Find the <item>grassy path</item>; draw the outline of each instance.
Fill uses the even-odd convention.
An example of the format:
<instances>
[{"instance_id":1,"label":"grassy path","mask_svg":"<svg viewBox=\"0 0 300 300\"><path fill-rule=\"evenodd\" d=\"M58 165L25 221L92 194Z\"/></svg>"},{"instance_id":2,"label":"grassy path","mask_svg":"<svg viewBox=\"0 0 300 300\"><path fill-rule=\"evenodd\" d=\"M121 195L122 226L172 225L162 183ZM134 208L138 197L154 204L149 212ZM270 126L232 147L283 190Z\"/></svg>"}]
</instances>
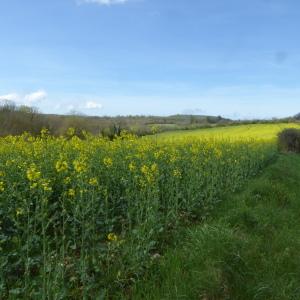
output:
<instances>
[{"instance_id":1,"label":"grassy path","mask_svg":"<svg viewBox=\"0 0 300 300\"><path fill-rule=\"evenodd\" d=\"M227 197L207 222L184 231L179 235L175 244L159 261L144 281L136 285L130 299L151 299L156 300L173 299L201 299L205 300L220 299L238 299L245 300L249 299L284 300L300 299L300 156L292 155L282 155L274 164L268 167L260 177L249 182L242 192Z\"/></svg>"}]
</instances>

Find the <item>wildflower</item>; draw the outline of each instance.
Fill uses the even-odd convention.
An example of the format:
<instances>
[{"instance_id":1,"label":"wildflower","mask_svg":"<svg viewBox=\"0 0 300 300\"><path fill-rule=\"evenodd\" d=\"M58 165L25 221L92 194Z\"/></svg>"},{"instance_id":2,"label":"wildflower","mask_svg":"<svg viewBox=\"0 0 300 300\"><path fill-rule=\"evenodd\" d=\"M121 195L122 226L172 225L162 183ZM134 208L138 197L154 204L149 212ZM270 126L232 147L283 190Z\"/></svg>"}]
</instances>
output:
<instances>
[{"instance_id":1,"label":"wildflower","mask_svg":"<svg viewBox=\"0 0 300 300\"><path fill-rule=\"evenodd\" d=\"M70 177L66 177L64 180L64 184L68 184L71 183L71 178Z\"/></svg>"},{"instance_id":2,"label":"wildflower","mask_svg":"<svg viewBox=\"0 0 300 300\"><path fill-rule=\"evenodd\" d=\"M144 165L141 167L141 172L145 175L147 175L149 173L149 169L148 166Z\"/></svg>"},{"instance_id":3,"label":"wildflower","mask_svg":"<svg viewBox=\"0 0 300 300\"><path fill-rule=\"evenodd\" d=\"M23 209L19 208L17 208L16 211L16 215L17 217L23 214L24 213Z\"/></svg>"},{"instance_id":4,"label":"wildflower","mask_svg":"<svg viewBox=\"0 0 300 300\"><path fill-rule=\"evenodd\" d=\"M170 160L169 158L170 163L174 163L177 159L176 155L174 153L172 156L171 154Z\"/></svg>"},{"instance_id":5,"label":"wildflower","mask_svg":"<svg viewBox=\"0 0 300 300\"><path fill-rule=\"evenodd\" d=\"M158 167L156 163L155 163L151 165L151 170L154 174L155 173L158 171Z\"/></svg>"},{"instance_id":6,"label":"wildflower","mask_svg":"<svg viewBox=\"0 0 300 300\"><path fill-rule=\"evenodd\" d=\"M89 184L93 186L97 186L98 185L98 181L96 177L93 177L95 178L91 178L89 181Z\"/></svg>"},{"instance_id":7,"label":"wildflower","mask_svg":"<svg viewBox=\"0 0 300 300\"><path fill-rule=\"evenodd\" d=\"M33 189L37 188L38 184L37 182L33 182L30 186L30 189Z\"/></svg>"},{"instance_id":8,"label":"wildflower","mask_svg":"<svg viewBox=\"0 0 300 300\"><path fill-rule=\"evenodd\" d=\"M48 136L49 134L49 130L47 128L43 128L41 131L41 137L43 138Z\"/></svg>"},{"instance_id":9,"label":"wildflower","mask_svg":"<svg viewBox=\"0 0 300 300\"><path fill-rule=\"evenodd\" d=\"M73 163L74 168L77 173L81 173L85 171L86 171L86 169L87 167L85 162L81 161L75 160Z\"/></svg>"},{"instance_id":10,"label":"wildflower","mask_svg":"<svg viewBox=\"0 0 300 300\"><path fill-rule=\"evenodd\" d=\"M141 172L144 176L146 180L146 182L151 183L153 183L156 175L158 171L158 167L156 163L155 163L151 165L151 167L144 165L141 168ZM146 184L142 178L141 182L141 186L144 187L146 186Z\"/></svg>"},{"instance_id":11,"label":"wildflower","mask_svg":"<svg viewBox=\"0 0 300 300\"><path fill-rule=\"evenodd\" d=\"M87 193L87 190L85 189L80 189L79 191L81 198L86 191Z\"/></svg>"},{"instance_id":12,"label":"wildflower","mask_svg":"<svg viewBox=\"0 0 300 300\"><path fill-rule=\"evenodd\" d=\"M221 158L222 156L222 151L220 149L216 149L215 151L217 158Z\"/></svg>"},{"instance_id":13,"label":"wildflower","mask_svg":"<svg viewBox=\"0 0 300 300\"><path fill-rule=\"evenodd\" d=\"M8 167L14 164L16 161L15 159L10 159L12 160L7 160L5 164L7 167Z\"/></svg>"},{"instance_id":14,"label":"wildflower","mask_svg":"<svg viewBox=\"0 0 300 300\"><path fill-rule=\"evenodd\" d=\"M129 165L129 169L132 173L136 168L133 162L132 161Z\"/></svg>"},{"instance_id":15,"label":"wildflower","mask_svg":"<svg viewBox=\"0 0 300 300\"><path fill-rule=\"evenodd\" d=\"M113 165L113 162L111 158L106 157L106 158L103 159L103 162L105 166L109 168L110 167Z\"/></svg>"},{"instance_id":16,"label":"wildflower","mask_svg":"<svg viewBox=\"0 0 300 300\"><path fill-rule=\"evenodd\" d=\"M151 131L153 135L157 134L159 131L159 126L155 125L151 126Z\"/></svg>"},{"instance_id":17,"label":"wildflower","mask_svg":"<svg viewBox=\"0 0 300 300\"><path fill-rule=\"evenodd\" d=\"M73 189L69 189L67 193L69 197L75 197L75 190Z\"/></svg>"},{"instance_id":18,"label":"wildflower","mask_svg":"<svg viewBox=\"0 0 300 300\"><path fill-rule=\"evenodd\" d=\"M28 180L34 182L32 181L37 181L41 176L41 172L39 172L36 168L34 164L33 163L29 169L28 168L26 175L27 173L27 176Z\"/></svg>"},{"instance_id":19,"label":"wildflower","mask_svg":"<svg viewBox=\"0 0 300 300\"><path fill-rule=\"evenodd\" d=\"M44 191L52 191L52 187L50 185L51 181L49 180L43 180L41 183L41 185Z\"/></svg>"},{"instance_id":20,"label":"wildflower","mask_svg":"<svg viewBox=\"0 0 300 300\"><path fill-rule=\"evenodd\" d=\"M57 161L55 165L56 170L58 173L66 171L68 169L68 165L66 161Z\"/></svg>"},{"instance_id":21,"label":"wildflower","mask_svg":"<svg viewBox=\"0 0 300 300\"><path fill-rule=\"evenodd\" d=\"M5 188L4 187L4 182L2 181L0 181L0 192L4 192Z\"/></svg>"},{"instance_id":22,"label":"wildflower","mask_svg":"<svg viewBox=\"0 0 300 300\"><path fill-rule=\"evenodd\" d=\"M174 171L173 169L173 176L179 178L181 177L181 173L179 169L175 169Z\"/></svg>"},{"instance_id":23,"label":"wildflower","mask_svg":"<svg viewBox=\"0 0 300 300\"><path fill-rule=\"evenodd\" d=\"M73 128L68 128L67 132L65 133L69 136L74 136L75 132L75 129Z\"/></svg>"},{"instance_id":24,"label":"wildflower","mask_svg":"<svg viewBox=\"0 0 300 300\"><path fill-rule=\"evenodd\" d=\"M108 240L111 241L117 241L118 239L117 235L114 233L109 233L107 237Z\"/></svg>"},{"instance_id":25,"label":"wildflower","mask_svg":"<svg viewBox=\"0 0 300 300\"><path fill-rule=\"evenodd\" d=\"M158 159L162 156L163 156L164 153L163 150L160 150L156 152L155 151L154 156L157 160Z\"/></svg>"}]
</instances>

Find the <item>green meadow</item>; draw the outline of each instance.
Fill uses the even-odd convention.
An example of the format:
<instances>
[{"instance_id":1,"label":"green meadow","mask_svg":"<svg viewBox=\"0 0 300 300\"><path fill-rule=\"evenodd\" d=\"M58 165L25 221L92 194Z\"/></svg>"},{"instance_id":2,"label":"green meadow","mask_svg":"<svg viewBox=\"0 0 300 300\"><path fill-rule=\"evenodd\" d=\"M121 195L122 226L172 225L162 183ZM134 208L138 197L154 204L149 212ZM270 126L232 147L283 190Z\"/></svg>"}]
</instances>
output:
<instances>
[{"instance_id":1,"label":"green meadow","mask_svg":"<svg viewBox=\"0 0 300 300\"><path fill-rule=\"evenodd\" d=\"M264 169L258 177L247 182L238 192L227 194L213 212L205 221L193 225L178 232L172 244L165 253L142 281L135 285L130 299L162 300L189 299L207 299L250 300L254 299L265 300L283 300L300 299L300 290L299 286L300 270L299 252L300 248L300 226L299 222L300 208L300 192L299 188L300 174L300 156L293 154L288 155L280 155L277 160Z\"/></svg>"}]
</instances>

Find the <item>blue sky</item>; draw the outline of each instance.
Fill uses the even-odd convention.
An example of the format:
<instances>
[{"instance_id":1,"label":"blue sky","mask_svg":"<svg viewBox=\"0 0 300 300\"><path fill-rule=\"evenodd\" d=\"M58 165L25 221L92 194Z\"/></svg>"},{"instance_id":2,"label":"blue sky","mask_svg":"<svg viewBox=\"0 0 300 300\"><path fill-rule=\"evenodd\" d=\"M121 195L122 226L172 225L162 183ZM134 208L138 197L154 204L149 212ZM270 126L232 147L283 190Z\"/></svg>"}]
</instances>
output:
<instances>
[{"instance_id":1,"label":"blue sky","mask_svg":"<svg viewBox=\"0 0 300 300\"><path fill-rule=\"evenodd\" d=\"M67 113L74 110L90 115L125 115L145 114L165 115L184 113L222 115L234 118L277 117L292 115L300 111L300 41L299 37L300 21L300 1L294 0L96 0L0 0L0 100L7 99L20 104L32 105L47 113Z\"/></svg>"}]
</instances>

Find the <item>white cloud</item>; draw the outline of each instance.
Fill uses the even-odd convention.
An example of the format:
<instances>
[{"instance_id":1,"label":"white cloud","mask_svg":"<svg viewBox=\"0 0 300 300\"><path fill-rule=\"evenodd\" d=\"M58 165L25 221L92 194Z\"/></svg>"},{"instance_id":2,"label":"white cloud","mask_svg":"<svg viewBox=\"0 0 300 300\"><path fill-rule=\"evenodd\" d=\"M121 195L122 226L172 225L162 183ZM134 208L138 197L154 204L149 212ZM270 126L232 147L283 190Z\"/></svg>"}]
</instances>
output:
<instances>
[{"instance_id":1,"label":"white cloud","mask_svg":"<svg viewBox=\"0 0 300 300\"><path fill-rule=\"evenodd\" d=\"M18 105L26 105L31 106L44 100L47 98L47 94L46 91L42 90L40 90L27 94L23 95L25 94L12 93L4 95L0 95L0 101L11 101L17 104Z\"/></svg>"},{"instance_id":2,"label":"white cloud","mask_svg":"<svg viewBox=\"0 0 300 300\"><path fill-rule=\"evenodd\" d=\"M102 109L103 105L102 107L102 104L92 101L88 101L87 103L86 101L85 108L88 109Z\"/></svg>"},{"instance_id":3,"label":"white cloud","mask_svg":"<svg viewBox=\"0 0 300 300\"><path fill-rule=\"evenodd\" d=\"M0 101L17 101L19 99L19 95L15 93L11 93L11 94L4 95L0 95Z\"/></svg>"},{"instance_id":4,"label":"white cloud","mask_svg":"<svg viewBox=\"0 0 300 300\"><path fill-rule=\"evenodd\" d=\"M47 93L43 90L38 90L38 91L28 94L24 96L25 103L30 104L31 104L42 101L43 100L47 97Z\"/></svg>"},{"instance_id":5,"label":"white cloud","mask_svg":"<svg viewBox=\"0 0 300 300\"><path fill-rule=\"evenodd\" d=\"M83 3L92 4L107 5L120 4L128 2L130 0L83 0L79 2Z\"/></svg>"}]
</instances>

